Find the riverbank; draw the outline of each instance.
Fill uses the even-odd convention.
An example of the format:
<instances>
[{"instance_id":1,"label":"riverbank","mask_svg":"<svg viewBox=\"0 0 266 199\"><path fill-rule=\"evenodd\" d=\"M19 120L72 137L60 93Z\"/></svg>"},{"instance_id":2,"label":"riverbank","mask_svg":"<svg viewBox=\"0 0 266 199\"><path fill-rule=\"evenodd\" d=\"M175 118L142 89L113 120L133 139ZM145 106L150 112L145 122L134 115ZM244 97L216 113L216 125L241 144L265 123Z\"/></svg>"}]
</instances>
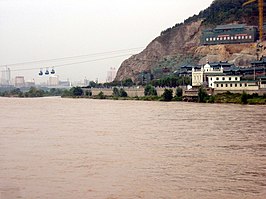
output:
<instances>
[{"instance_id":1,"label":"riverbank","mask_svg":"<svg viewBox=\"0 0 266 199\"><path fill-rule=\"evenodd\" d=\"M211 96L206 96L204 100L199 103L204 103L231 104L240 104L259 105L266 105L266 95L262 96L259 96L255 94L251 95L247 94L235 94L227 92L228 93L224 93ZM102 95L97 95L93 96L64 96L61 98L78 98L91 99L95 99L118 100L126 100L145 101L160 101L164 102L167 100L164 100L162 96L156 96L128 97L118 97ZM174 96L171 101L170 99L168 102L178 102L185 101L184 98ZM200 100L196 99L188 102L192 102L196 103Z\"/></svg>"},{"instance_id":2,"label":"riverbank","mask_svg":"<svg viewBox=\"0 0 266 199\"><path fill-rule=\"evenodd\" d=\"M64 98L75 98L96 99L119 100L126 100L149 101L169 101L173 102L178 101L194 102L209 103L220 103L243 104L262 105L266 105L266 92L262 95L258 95L257 93L252 94L242 93L234 93L228 92L224 93L220 93L213 95L208 95L204 89L199 89L198 95L192 98L188 98L183 96L182 88L177 88L173 89L169 88L157 88L150 86L143 88L132 88L126 89L122 88L118 89L119 88L107 89L109 91L105 92L105 90L97 89L83 89L79 87L74 87L69 90L52 89L48 91L44 91L40 89L32 88L28 92L23 92L18 89L12 90L8 92L1 93L0 96L7 97L29 98L40 97L58 96ZM127 91L130 90L130 92Z\"/></svg>"}]
</instances>

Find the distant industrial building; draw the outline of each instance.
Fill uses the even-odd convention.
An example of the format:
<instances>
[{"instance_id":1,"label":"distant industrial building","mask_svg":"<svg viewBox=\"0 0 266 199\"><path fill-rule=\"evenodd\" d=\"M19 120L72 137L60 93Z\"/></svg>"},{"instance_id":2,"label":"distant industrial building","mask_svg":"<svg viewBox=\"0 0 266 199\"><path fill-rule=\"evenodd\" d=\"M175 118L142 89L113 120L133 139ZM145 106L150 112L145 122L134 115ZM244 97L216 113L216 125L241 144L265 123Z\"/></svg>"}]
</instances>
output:
<instances>
[{"instance_id":1,"label":"distant industrial building","mask_svg":"<svg viewBox=\"0 0 266 199\"><path fill-rule=\"evenodd\" d=\"M1 85L3 86L7 86L11 85L11 73L10 68L6 67L6 69L1 71Z\"/></svg>"},{"instance_id":2,"label":"distant industrial building","mask_svg":"<svg viewBox=\"0 0 266 199\"><path fill-rule=\"evenodd\" d=\"M55 87L59 86L59 76L57 75L52 75L54 76L50 76L48 82L48 86L55 86Z\"/></svg>"},{"instance_id":3,"label":"distant industrial building","mask_svg":"<svg viewBox=\"0 0 266 199\"><path fill-rule=\"evenodd\" d=\"M33 79L31 80L29 80L25 82L25 87L30 88L31 87L35 87L35 80Z\"/></svg>"},{"instance_id":4,"label":"distant industrial building","mask_svg":"<svg viewBox=\"0 0 266 199\"><path fill-rule=\"evenodd\" d=\"M258 28L254 26L248 26L244 24L231 24L227 25L220 25L213 29L208 29L203 31L201 39L201 44L204 45L210 45L225 44L229 44L250 43L255 42L259 39Z\"/></svg>"},{"instance_id":5,"label":"distant industrial building","mask_svg":"<svg viewBox=\"0 0 266 199\"><path fill-rule=\"evenodd\" d=\"M116 76L116 68L115 67L111 67L109 71L107 73L107 77L106 81L109 82L113 82Z\"/></svg>"},{"instance_id":6,"label":"distant industrial building","mask_svg":"<svg viewBox=\"0 0 266 199\"><path fill-rule=\"evenodd\" d=\"M15 87L20 88L21 87L25 87L25 81L24 76L16 76L15 79Z\"/></svg>"}]
</instances>

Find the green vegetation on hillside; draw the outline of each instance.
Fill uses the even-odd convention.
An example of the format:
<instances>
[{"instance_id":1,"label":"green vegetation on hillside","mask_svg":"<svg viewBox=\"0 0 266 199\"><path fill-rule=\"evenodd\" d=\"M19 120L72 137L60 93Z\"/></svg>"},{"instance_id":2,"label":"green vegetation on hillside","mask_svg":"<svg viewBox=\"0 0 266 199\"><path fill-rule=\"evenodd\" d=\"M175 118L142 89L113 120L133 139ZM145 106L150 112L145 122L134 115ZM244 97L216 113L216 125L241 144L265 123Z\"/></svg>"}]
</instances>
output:
<instances>
[{"instance_id":1,"label":"green vegetation on hillside","mask_svg":"<svg viewBox=\"0 0 266 199\"><path fill-rule=\"evenodd\" d=\"M217 25L230 23L235 22L241 23L245 23L249 25L257 25L258 13L258 8L256 3L251 4L244 7L242 5L243 3L247 1L248 0L214 0L212 4L206 9L202 11L197 15L195 15L189 18L184 21L185 24L188 23L202 19L204 19L203 24L209 27L213 27ZM169 32L173 29L183 24L184 23L180 23L164 31L162 31L161 35L165 34Z\"/></svg>"}]
</instances>

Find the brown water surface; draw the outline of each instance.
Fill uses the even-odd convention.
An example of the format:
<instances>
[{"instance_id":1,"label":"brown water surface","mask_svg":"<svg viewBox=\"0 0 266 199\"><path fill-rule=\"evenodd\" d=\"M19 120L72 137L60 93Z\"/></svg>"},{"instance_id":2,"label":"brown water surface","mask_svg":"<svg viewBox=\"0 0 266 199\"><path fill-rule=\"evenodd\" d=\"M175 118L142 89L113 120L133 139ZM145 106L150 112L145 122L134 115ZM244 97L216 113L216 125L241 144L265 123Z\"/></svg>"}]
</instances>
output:
<instances>
[{"instance_id":1,"label":"brown water surface","mask_svg":"<svg viewBox=\"0 0 266 199\"><path fill-rule=\"evenodd\" d=\"M128 199L143 198L147 199L166 198L212 198L221 199L266 198L266 106L219 105L214 104L146 102L138 101L116 101L50 98L28 99L0 98L0 199L11 199L16 198L33 199Z\"/></svg>"}]
</instances>

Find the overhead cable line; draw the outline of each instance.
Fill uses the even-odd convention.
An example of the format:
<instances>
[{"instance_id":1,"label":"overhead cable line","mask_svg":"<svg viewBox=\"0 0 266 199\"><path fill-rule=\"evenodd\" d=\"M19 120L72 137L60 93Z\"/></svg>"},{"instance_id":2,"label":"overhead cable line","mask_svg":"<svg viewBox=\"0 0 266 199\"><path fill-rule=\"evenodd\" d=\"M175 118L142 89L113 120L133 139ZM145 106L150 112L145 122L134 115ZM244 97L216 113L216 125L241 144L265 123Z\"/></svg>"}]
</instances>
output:
<instances>
[{"instance_id":1,"label":"overhead cable line","mask_svg":"<svg viewBox=\"0 0 266 199\"><path fill-rule=\"evenodd\" d=\"M62 61L69 59L73 59L86 57L93 56L101 55L110 54L121 52L136 50L141 49L144 47L139 47L137 48L124 49L120 50L110 51L98 53L87 54L74 56L65 57L50 59L38 60L25 62L9 64L5 64L0 67L4 67L8 66L8 67L12 66L16 66L28 64L41 63L45 62Z\"/></svg>"},{"instance_id":2,"label":"overhead cable line","mask_svg":"<svg viewBox=\"0 0 266 199\"><path fill-rule=\"evenodd\" d=\"M102 58L89 60L77 62L68 63L64 64L54 65L52 66L57 68L59 67L62 67L71 65L80 64L92 62L106 60L116 58L128 56L132 55L134 54L125 54L121 55L109 57ZM28 68L20 69L10 70L13 71L24 71L35 70L39 68L34 67L36 68Z\"/></svg>"}]
</instances>

